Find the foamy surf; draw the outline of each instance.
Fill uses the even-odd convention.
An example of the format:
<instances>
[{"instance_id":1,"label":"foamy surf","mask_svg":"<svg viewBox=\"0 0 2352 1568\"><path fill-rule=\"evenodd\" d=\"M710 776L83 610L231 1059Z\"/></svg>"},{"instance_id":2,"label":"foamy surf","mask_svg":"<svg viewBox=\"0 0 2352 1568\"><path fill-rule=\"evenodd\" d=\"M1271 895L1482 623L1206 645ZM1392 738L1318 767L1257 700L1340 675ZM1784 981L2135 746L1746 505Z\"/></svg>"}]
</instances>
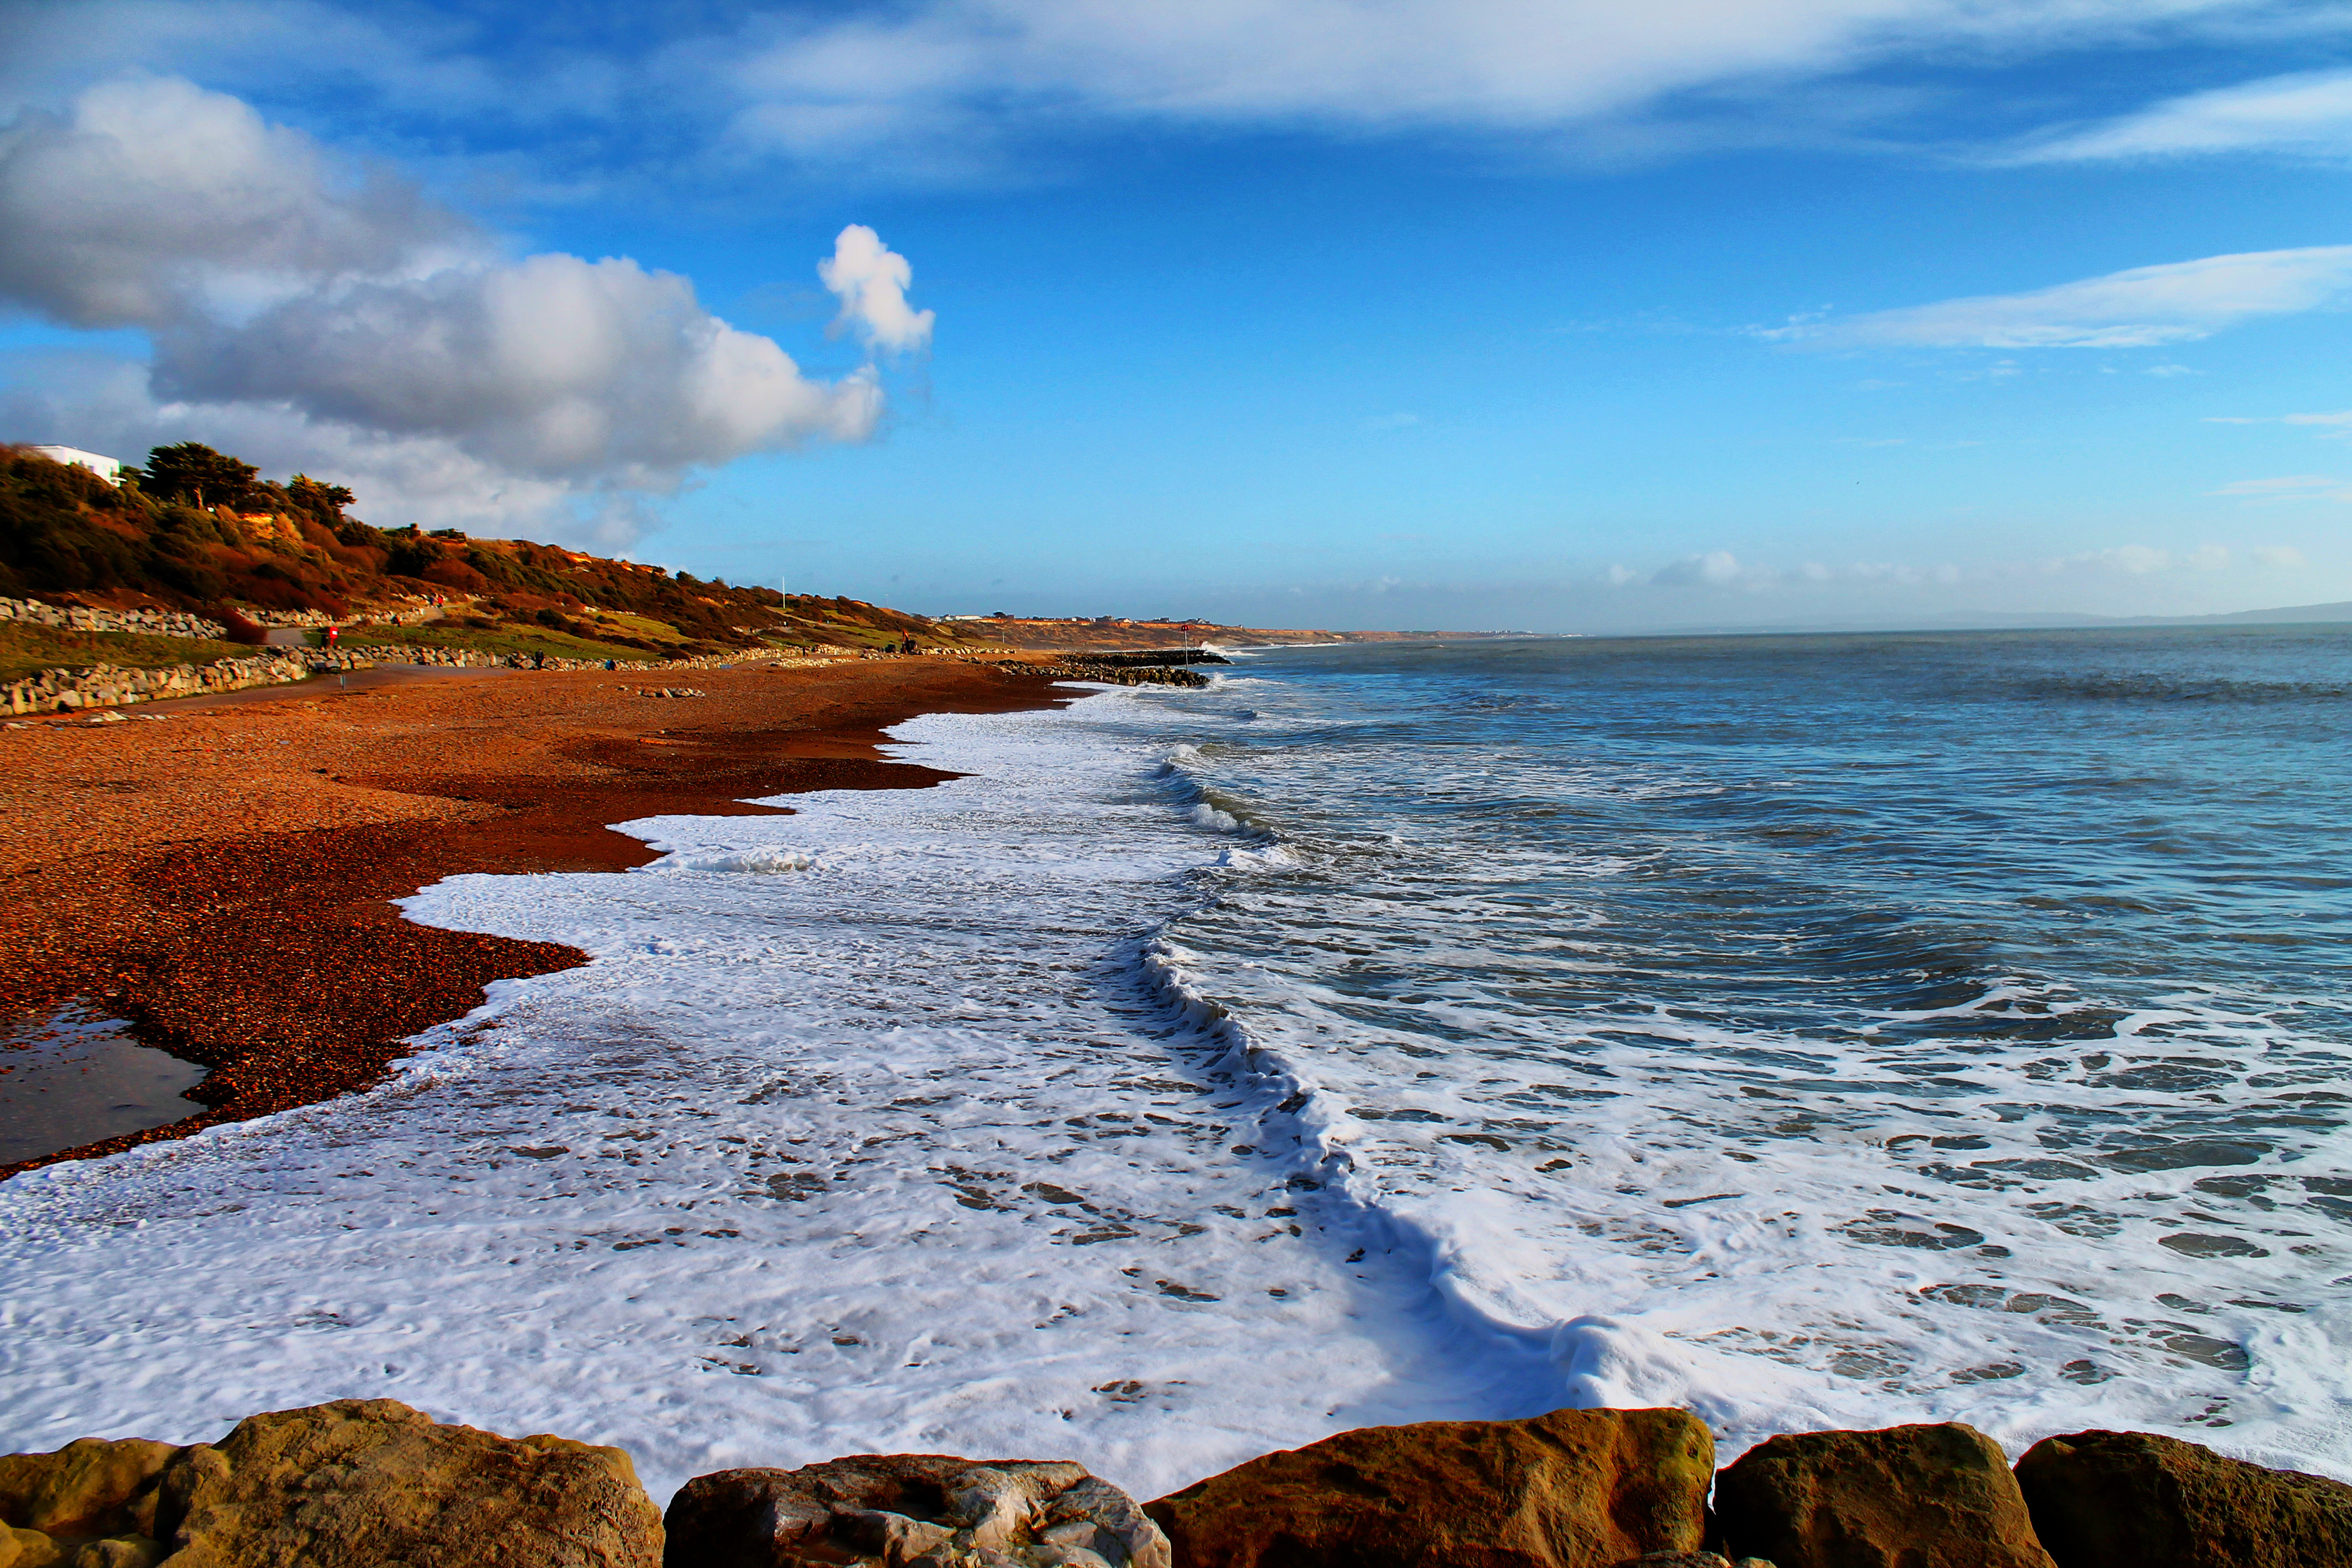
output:
<instances>
[{"instance_id":1,"label":"foamy surf","mask_svg":"<svg viewBox=\"0 0 2352 1568\"><path fill-rule=\"evenodd\" d=\"M2001 969L1980 939L1948 936L1901 879L1968 864L1966 899L1998 898L2021 881L1992 819L1958 793L1915 802L1850 788L1811 806L1817 772L1853 764L1765 745L1760 780L1741 751L1675 744L1627 753L1624 738L1698 722L1662 701L1655 662L1636 676L1644 707L1594 721L1477 650L1450 650L1405 679L1365 656L1361 681L1302 665L1297 692L1254 697L1260 732L1184 759L1192 787L1251 815L1286 854L1286 875L1252 868L1168 931L1196 1005L1280 1082L1307 1157L1475 1339L1544 1347L1568 1400L1695 1408L1733 1449L1771 1431L1963 1418L2019 1447L2052 1432L2102 1426L2170 1431L2273 1464L2352 1474L2352 1384L2344 1371L2348 1169L2342 996L2278 988L2188 924L2163 932L2173 961L2227 983L2169 982L2132 947L2109 960L2064 926L2044 968ZM2017 905L2063 910L2184 909L2179 894L2051 899L2046 868ZM1876 832L1891 848L1796 861L1780 843L1835 841L1822 818ZM2278 899L2244 900L2239 921L2298 920L2312 873L2289 858ZM2179 853L2161 791L2113 797L2167 856ZM2056 725L2038 743L2076 773L2093 752L2082 733ZM1919 824L1916 871L1900 837L1905 817L1934 809L1950 820ZM2155 766L2145 725L2131 735L2136 772ZM1829 680L1854 682L1843 658L1822 661ZM2182 743L2213 753L2210 719ZM1728 831L1761 826L1762 858ZM2213 791L2200 784L2189 810L2210 816ZM2076 878L2116 879L2095 859Z\"/></svg>"},{"instance_id":2,"label":"foamy surf","mask_svg":"<svg viewBox=\"0 0 2352 1568\"><path fill-rule=\"evenodd\" d=\"M1370 1421L1523 1414L1563 1404L1685 1405L1731 1450L1769 1431L1965 1418L2011 1445L2096 1425L2171 1431L2268 1463L2351 1475L2344 999L2215 948L2138 863L2052 874L1958 784L1795 740L1750 757L1727 701L1759 733L1804 689L1692 679L1686 710L1656 662L1579 667L1573 703L1541 651L1265 657L1246 688L1102 693L1060 713L919 720L895 731L912 755L965 776L927 791L790 796L796 816L631 823L664 857L645 874L453 879L411 900L415 919L586 947L593 967L509 984L376 1094L8 1184L0 1415L28 1446L96 1431L203 1437L247 1410L377 1393L504 1430L555 1429L630 1447L656 1492L708 1468L897 1449L1069 1455L1148 1496L1252 1454ZM2045 797L2161 813L2161 792L2081 786L2095 735L2055 720L2007 743L2003 792L2055 777ZM2127 901L2167 921L2102 964L2098 926ZM1852 704L1857 666L1832 649L1822 682ZM1364 659L1358 686L1311 660ZM2313 874L2275 845L2283 881Z\"/></svg>"},{"instance_id":3,"label":"foamy surf","mask_svg":"<svg viewBox=\"0 0 2352 1568\"><path fill-rule=\"evenodd\" d=\"M455 878L407 901L412 919L580 944L590 967L506 984L373 1093L12 1181L0 1199L0 1262L12 1284L0 1316L0 1425L21 1447L98 1433L208 1439L242 1414L341 1396L388 1396L504 1432L553 1430L627 1447L657 1497L695 1473L739 1464L795 1464L858 1450L1069 1454L1147 1497L1255 1453L1365 1422L1547 1407L1552 1389L1517 1386L1518 1365L1464 1352L1415 1279L1390 1268L1255 1126L1265 1085L1220 1065L1224 1042L1145 980L1141 933L1196 900L1185 879L1228 841L1191 825L1154 773L1166 747L1110 734L1086 715L1136 700L1112 693L1065 713L918 720L896 733L929 763L974 774L929 790L793 795L790 817L664 818L627 825L666 854L649 873Z\"/></svg>"}]
</instances>

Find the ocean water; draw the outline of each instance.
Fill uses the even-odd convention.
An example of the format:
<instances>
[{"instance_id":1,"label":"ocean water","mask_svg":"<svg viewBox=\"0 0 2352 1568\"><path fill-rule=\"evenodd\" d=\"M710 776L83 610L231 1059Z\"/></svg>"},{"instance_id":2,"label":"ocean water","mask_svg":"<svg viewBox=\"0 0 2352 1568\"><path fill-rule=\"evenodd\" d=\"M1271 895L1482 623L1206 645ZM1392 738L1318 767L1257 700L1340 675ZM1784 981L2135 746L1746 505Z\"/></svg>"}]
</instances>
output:
<instances>
[{"instance_id":1,"label":"ocean water","mask_svg":"<svg viewBox=\"0 0 2352 1568\"><path fill-rule=\"evenodd\" d=\"M1101 690L1055 712L919 719L895 731L900 753L968 775L931 790L786 796L795 816L631 823L664 857L633 874L452 879L409 901L413 919L584 946L595 964L505 985L370 1094L0 1185L0 1447L48 1447L85 1433L209 1438L248 1410L380 1394L500 1431L553 1430L629 1447L656 1497L705 1469L896 1449L1077 1458L1147 1497L1265 1450L1372 1421L1519 1415L1566 1405L1682 1404L1707 1418L1727 1455L1772 1431L1965 1418L2011 1446L2093 1425L2171 1431L2260 1460L2352 1478L2352 1086L2345 761L2352 756L2352 634L2319 629L1560 641L1276 650L1243 657L1205 691Z\"/></svg>"},{"instance_id":2,"label":"ocean water","mask_svg":"<svg viewBox=\"0 0 2352 1568\"><path fill-rule=\"evenodd\" d=\"M205 1109L184 1096L205 1077L204 1068L131 1040L123 1023L71 1007L36 1024L0 1026L0 1163L29 1158L178 1121Z\"/></svg>"}]
</instances>

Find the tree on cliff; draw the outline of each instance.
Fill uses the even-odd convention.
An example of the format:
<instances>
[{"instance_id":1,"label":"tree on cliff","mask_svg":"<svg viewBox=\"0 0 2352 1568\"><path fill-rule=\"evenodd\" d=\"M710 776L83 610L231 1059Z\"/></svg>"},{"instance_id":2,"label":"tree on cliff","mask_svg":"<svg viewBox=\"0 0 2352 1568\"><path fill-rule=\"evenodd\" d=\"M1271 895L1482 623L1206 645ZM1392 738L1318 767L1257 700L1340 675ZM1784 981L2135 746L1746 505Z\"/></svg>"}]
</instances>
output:
<instances>
[{"instance_id":1,"label":"tree on cliff","mask_svg":"<svg viewBox=\"0 0 2352 1568\"><path fill-rule=\"evenodd\" d=\"M310 513L324 524L331 528L344 521L343 511L356 500L353 492L347 488L313 479L298 472L286 482L285 489L289 500L298 507Z\"/></svg>"},{"instance_id":2,"label":"tree on cliff","mask_svg":"<svg viewBox=\"0 0 2352 1568\"><path fill-rule=\"evenodd\" d=\"M236 505L246 499L257 475L257 468L199 443L186 442L152 449L142 488L164 500L185 500L200 509L212 505Z\"/></svg>"}]
</instances>

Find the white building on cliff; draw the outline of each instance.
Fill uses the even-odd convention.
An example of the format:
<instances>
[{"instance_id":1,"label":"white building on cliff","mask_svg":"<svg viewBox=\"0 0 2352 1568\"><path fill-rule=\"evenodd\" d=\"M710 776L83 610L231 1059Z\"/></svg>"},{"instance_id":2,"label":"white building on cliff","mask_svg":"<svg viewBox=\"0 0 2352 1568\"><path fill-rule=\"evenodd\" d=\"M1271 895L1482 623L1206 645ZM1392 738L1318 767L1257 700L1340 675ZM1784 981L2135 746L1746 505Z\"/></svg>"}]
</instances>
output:
<instances>
[{"instance_id":1,"label":"white building on cliff","mask_svg":"<svg viewBox=\"0 0 2352 1568\"><path fill-rule=\"evenodd\" d=\"M121 466L118 459L65 446L34 446L29 449L58 463L80 466L91 470L111 484L116 484Z\"/></svg>"}]
</instances>

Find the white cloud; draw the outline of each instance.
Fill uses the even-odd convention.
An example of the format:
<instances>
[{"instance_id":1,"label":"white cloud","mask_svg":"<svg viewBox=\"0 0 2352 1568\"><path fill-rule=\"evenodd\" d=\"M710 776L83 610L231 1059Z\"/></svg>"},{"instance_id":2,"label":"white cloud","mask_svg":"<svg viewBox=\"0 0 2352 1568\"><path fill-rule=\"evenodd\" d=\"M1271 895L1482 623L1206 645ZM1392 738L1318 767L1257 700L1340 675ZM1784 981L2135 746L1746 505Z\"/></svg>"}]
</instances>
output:
<instances>
[{"instance_id":1,"label":"white cloud","mask_svg":"<svg viewBox=\"0 0 2352 1568\"><path fill-rule=\"evenodd\" d=\"M904 295L911 281L911 268L906 258L887 249L871 227L851 224L837 236L834 256L817 266L824 288L841 297L839 322L869 346L892 353L909 352L929 345L934 321L933 310L913 311Z\"/></svg>"},{"instance_id":2,"label":"white cloud","mask_svg":"<svg viewBox=\"0 0 2352 1568\"><path fill-rule=\"evenodd\" d=\"M299 471L350 486L360 497L356 513L381 526L454 527L485 534L519 527L572 542L624 545L640 530L611 526L633 519L614 507L611 489L575 479L551 479L519 474L470 454L446 437L394 436L312 418L287 405L172 403L153 397L147 367L111 356L67 351L12 355L0 363L0 379L15 384L0 393L0 427L32 440L57 440L137 461L155 446L194 439L242 456L273 476Z\"/></svg>"},{"instance_id":3,"label":"white cloud","mask_svg":"<svg viewBox=\"0 0 2352 1568\"><path fill-rule=\"evenodd\" d=\"M2274 568L2288 569L2308 567L2309 561L2301 551L2292 546L2275 545L2255 546L2251 552L2262 564Z\"/></svg>"},{"instance_id":4,"label":"white cloud","mask_svg":"<svg viewBox=\"0 0 2352 1568\"><path fill-rule=\"evenodd\" d=\"M2235 498L2250 503L2331 502L2352 502L2352 485L2330 476L2300 475L2235 481L2206 494L2216 497Z\"/></svg>"},{"instance_id":5,"label":"white cloud","mask_svg":"<svg viewBox=\"0 0 2352 1568\"><path fill-rule=\"evenodd\" d=\"M0 133L0 298L78 327L144 326L156 348L146 411L130 424L251 427L292 448L281 426L304 423L383 479L416 485L471 484L518 517L542 517L556 499L593 497L607 513L619 491L674 491L689 470L816 440L863 441L878 426L884 393L873 363L832 381L812 379L771 339L736 329L702 309L688 279L628 260L547 254L501 261L471 226L386 176L356 177L306 135L265 124L245 103L174 80L104 83L83 93L68 118L29 111ZM843 300L843 318L871 350L898 352L927 342L934 317L907 303L910 268L869 229L851 225L818 270Z\"/></svg>"},{"instance_id":6,"label":"white cloud","mask_svg":"<svg viewBox=\"0 0 2352 1568\"><path fill-rule=\"evenodd\" d=\"M869 374L814 383L770 339L740 331L702 310L683 277L645 270L633 261L550 254L504 265L446 269L422 279L339 287L305 294L239 324L196 319L159 331L156 382L163 397L186 402L282 402L321 418L393 434L445 436L480 457L540 476L663 474L819 438L856 441L870 434L880 414L880 386Z\"/></svg>"},{"instance_id":7,"label":"white cloud","mask_svg":"<svg viewBox=\"0 0 2352 1568\"><path fill-rule=\"evenodd\" d=\"M1717 550L1680 559L1662 568L1653 574L1651 581L1654 585L1677 587L1704 586L1726 586L1753 576L1729 551Z\"/></svg>"},{"instance_id":8,"label":"white cloud","mask_svg":"<svg viewBox=\"0 0 2352 1568\"><path fill-rule=\"evenodd\" d=\"M2336 69L2284 75L2174 98L2136 113L2088 126L2068 128L2032 139L2011 151L2002 161L2024 163L2124 160L2258 151L2327 155L2352 154L2352 70Z\"/></svg>"},{"instance_id":9,"label":"white cloud","mask_svg":"<svg viewBox=\"0 0 2352 1568\"><path fill-rule=\"evenodd\" d=\"M2171 569L2176 563L2175 557L2167 550L2135 543L2049 558L2041 563L2042 571L2049 574L2083 570L2142 576Z\"/></svg>"},{"instance_id":10,"label":"white cloud","mask_svg":"<svg viewBox=\"0 0 2352 1568\"><path fill-rule=\"evenodd\" d=\"M267 125L247 104L179 79L110 81L81 93L68 117L30 110L0 132L0 294L79 327L155 326L205 308L227 308L345 275L397 273L479 247L468 226L388 175L342 170L301 132Z\"/></svg>"},{"instance_id":11,"label":"white cloud","mask_svg":"<svg viewBox=\"0 0 2352 1568\"><path fill-rule=\"evenodd\" d=\"M1811 348L2130 348L2196 340L2250 319L2320 309L2352 296L2352 245L2236 254L2136 268L2025 293L1965 298L1838 319L1798 322L1760 334L1771 340Z\"/></svg>"},{"instance_id":12,"label":"white cloud","mask_svg":"<svg viewBox=\"0 0 2352 1568\"><path fill-rule=\"evenodd\" d=\"M2331 438L2352 435L2352 410L2297 413L2269 416L2206 416L2204 423L2247 426L2267 424L2277 424L2320 428L2323 436Z\"/></svg>"},{"instance_id":13,"label":"white cloud","mask_svg":"<svg viewBox=\"0 0 2352 1568\"><path fill-rule=\"evenodd\" d=\"M691 53L698 65L718 64L746 101L740 128L803 153L898 134L907 125L949 126L1027 109L1055 115L1202 123L1300 122L1356 128L1446 123L1519 132L1627 111L1670 93L1738 82L1842 71L1889 58L1986 43L2029 47L2261 9L2257 0L1685 0L1643 7L1609 0L1216 0L1184 5L1128 5L1102 0L935 0L817 26L800 16L763 19L730 59L708 43Z\"/></svg>"},{"instance_id":14,"label":"white cloud","mask_svg":"<svg viewBox=\"0 0 2352 1568\"><path fill-rule=\"evenodd\" d=\"M1883 66L1967 70L2065 49L2165 42L2181 47L2288 26L2326 33L2294 0L1214 0L1138 5L1106 0L908 0L894 5L646 6L613 45L566 29L503 27L457 6L383 8L335 0L11 0L8 51L0 52L0 110L130 67L181 72L257 94L280 89L299 59L301 90L439 140L495 128L500 146L537 143L524 178L563 180L598 165L619 178L740 175L744 153L854 164L862 174L901 181L999 177L1026 142L1107 125L1293 126L1349 135L1429 126L1498 133L1517 156L1545 145L1610 158L1670 156L1700 147L1800 142L1886 144L1870 127L1901 123L1944 89L1862 75ZM621 140L570 134L583 126L623 129L654 117L684 153L649 163L620 154Z\"/></svg>"}]
</instances>

